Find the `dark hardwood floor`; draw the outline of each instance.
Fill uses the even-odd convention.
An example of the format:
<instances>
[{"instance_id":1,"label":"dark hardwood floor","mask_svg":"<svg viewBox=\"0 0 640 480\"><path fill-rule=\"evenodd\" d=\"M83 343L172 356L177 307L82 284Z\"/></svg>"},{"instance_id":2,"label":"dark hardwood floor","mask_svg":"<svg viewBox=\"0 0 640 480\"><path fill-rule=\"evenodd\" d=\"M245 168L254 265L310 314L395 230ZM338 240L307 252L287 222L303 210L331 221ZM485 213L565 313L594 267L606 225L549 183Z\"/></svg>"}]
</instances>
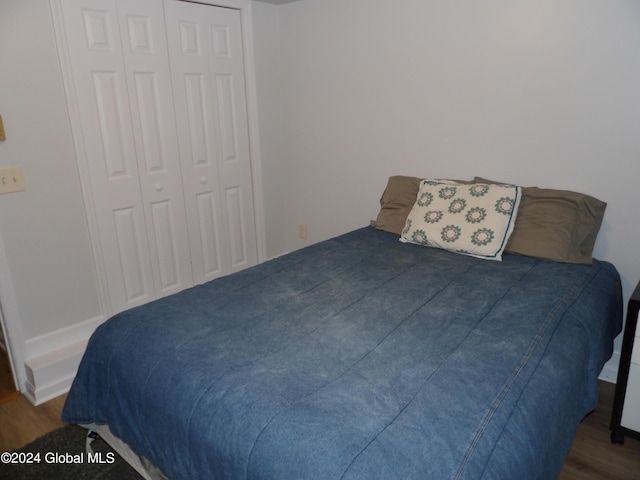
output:
<instances>
[{"instance_id":1,"label":"dark hardwood floor","mask_svg":"<svg viewBox=\"0 0 640 480\"><path fill-rule=\"evenodd\" d=\"M579 427L571 449L558 480L640 480L640 441L626 437L623 446L611 443L609 426L611 417L615 388L615 384L599 381L600 391L599 402L595 411L583 420Z\"/></svg>"},{"instance_id":2,"label":"dark hardwood floor","mask_svg":"<svg viewBox=\"0 0 640 480\"><path fill-rule=\"evenodd\" d=\"M11 368L7 354L4 350L0 349L0 403L11 400L17 397L19 394L16 390L13 380Z\"/></svg>"},{"instance_id":3,"label":"dark hardwood floor","mask_svg":"<svg viewBox=\"0 0 640 480\"><path fill-rule=\"evenodd\" d=\"M558 480L640 480L640 441L626 438L624 446L610 444L609 424L613 400L614 384L600 382L600 393L599 404L595 412L588 416L580 425L571 451ZM62 395L35 408L23 395L0 405L0 452L17 449L38 437L62 425L60 415L66 396Z\"/></svg>"}]
</instances>

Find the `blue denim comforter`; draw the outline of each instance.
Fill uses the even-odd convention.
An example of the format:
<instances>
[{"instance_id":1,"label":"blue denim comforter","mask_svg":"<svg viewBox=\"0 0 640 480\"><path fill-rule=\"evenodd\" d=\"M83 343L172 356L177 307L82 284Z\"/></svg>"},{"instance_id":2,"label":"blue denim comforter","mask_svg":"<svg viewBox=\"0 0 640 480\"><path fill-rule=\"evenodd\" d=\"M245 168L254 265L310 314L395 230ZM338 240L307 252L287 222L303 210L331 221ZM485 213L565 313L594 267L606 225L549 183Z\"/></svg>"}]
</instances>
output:
<instances>
[{"instance_id":1,"label":"blue denim comforter","mask_svg":"<svg viewBox=\"0 0 640 480\"><path fill-rule=\"evenodd\" d=\"M63 420L76 423L108 423L113 433L152 461L171 479L438 479L556 479L579 422L597 404L597 375L612 352L612 340L621 328L621 302L618 274L612 265L595 260L592 266L562 264L506 254L503 262L493 262L398 242L397 236L367 227L117 315L98 328L92 337L65 405Z\"/></svg>"}]
</instances>

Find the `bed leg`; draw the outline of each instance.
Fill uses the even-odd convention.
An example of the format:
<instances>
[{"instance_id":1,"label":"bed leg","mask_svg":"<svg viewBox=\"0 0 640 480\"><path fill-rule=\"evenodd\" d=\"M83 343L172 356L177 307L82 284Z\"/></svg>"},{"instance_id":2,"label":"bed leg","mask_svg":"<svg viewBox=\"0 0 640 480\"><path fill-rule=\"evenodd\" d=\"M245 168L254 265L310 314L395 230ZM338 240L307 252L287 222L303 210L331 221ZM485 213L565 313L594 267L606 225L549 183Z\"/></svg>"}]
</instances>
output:
<instances>
[{"instance_id":1,"label":"bed leg","mask_svg":"<svg viewBox=\"0 0 640 480\"><path fill-rule=\"evenodd\" d=\"M624 445L624 434L618 432L612 431L611 434L611 443L620 445Z\"/></svg>"}]
</instances>

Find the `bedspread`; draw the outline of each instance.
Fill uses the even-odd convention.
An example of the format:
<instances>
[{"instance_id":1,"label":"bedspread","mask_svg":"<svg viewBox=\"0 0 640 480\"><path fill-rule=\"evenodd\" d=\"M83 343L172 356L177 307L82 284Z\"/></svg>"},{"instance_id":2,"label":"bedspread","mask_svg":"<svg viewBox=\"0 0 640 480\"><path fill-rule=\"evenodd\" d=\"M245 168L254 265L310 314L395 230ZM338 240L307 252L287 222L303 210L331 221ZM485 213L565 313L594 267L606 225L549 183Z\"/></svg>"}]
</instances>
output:
<instances>
[{"instance_id":1,"label":"bedspread","mask_svg":"<svg viewBox=\"0 0 640 480\"><path fill-rule=\"evenodd\" d=\"M91 339L64 408L63 420L76 423L108 423L112 432L174 479L470 479L557 478L579 422L597 403L597 376L612 351L613 339L621 327L621 299L618 274L610 263L595 260L592 266L564 264L508 254L498 263L399 242L396 235L366 227L114 316L98 328Z\"/></svg>"}]
</instances>

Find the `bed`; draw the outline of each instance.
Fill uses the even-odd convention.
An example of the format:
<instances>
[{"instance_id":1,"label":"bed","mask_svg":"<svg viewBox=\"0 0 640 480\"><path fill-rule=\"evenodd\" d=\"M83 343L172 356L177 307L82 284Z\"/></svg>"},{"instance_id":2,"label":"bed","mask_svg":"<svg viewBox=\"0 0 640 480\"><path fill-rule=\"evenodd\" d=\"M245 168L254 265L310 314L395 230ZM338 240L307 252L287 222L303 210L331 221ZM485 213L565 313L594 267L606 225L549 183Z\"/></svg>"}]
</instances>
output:
<instances>
[{"instance_id":1,"label":"bed","mask_svg":"<svg viewBox=\"0 0 640 480\"><path fill-rule=\"evenodd\" d=\"M597 376L612 353L613 339L621 330L622 306L619 275L613 265L596 259L561 261L509 251L512 241L504 237L499 262L471 253L421 245L398 236L409 232L407 220L421 195L421 180L393 176L386 187L378 220L367 226L117 315L100 326L91 338L64 407L63 420L106 432L169 479L195 479L556 479L570 448L579 421L595 408L598 396ZM518 216L510 218L507 238L527 229L516 222L538 192L519 189ZM395 191L394 177L410 187ZM604 209L596 210L597 229Z\"/></svg>"}]
</instances>

